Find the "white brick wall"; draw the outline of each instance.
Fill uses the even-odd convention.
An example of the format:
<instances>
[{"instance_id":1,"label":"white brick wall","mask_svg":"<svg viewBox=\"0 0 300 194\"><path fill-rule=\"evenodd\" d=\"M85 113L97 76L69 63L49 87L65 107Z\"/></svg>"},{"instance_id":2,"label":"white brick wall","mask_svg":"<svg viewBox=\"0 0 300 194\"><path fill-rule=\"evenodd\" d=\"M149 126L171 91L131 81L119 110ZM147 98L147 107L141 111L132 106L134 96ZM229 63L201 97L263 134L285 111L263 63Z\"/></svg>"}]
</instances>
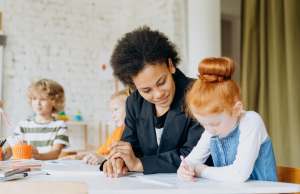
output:
<instances>
[{"instance_id":1,"label":"white brick wall","mask_svg":"<svg viewBox=\"0 0 300 194\"><path fill-rule=\"evenodd\" d=\"M48 78L56 80L64 86L66 93L66 113L75 114L77 110L81 111L84 118L89 124L89 135L90 143L98 144L94 130L101 119L109 120L108 103L109 96L113 93L114 83L111 74L111 69L104 71L100 69L100 64L108 64L111 52L116 42L124 33L132 30L137 27L145 24L166 33L179 48L184 60L186 55L185 28L185 1L179 0L163 0L159 1L147 0L121 0L115 1L105 0L5 0L3 4L4 20L4 34L8 36L4 56L3 89L3 98L5 102L5 110L14 123L27 117L31 111L26 99L26 90L31 81L43 78ZM10 134L11 130L3 131L4 136Z\"/></svg>"}]
</instances>

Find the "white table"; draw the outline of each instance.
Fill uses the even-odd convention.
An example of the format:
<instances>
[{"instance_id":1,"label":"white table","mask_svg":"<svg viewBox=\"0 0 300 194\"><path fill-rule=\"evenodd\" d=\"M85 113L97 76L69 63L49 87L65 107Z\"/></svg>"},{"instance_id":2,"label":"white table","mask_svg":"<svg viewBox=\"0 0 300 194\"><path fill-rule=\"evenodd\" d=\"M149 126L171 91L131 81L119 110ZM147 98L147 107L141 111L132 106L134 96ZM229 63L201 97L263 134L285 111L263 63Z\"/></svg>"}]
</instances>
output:
<instances>
[{"instance_id":1,"label":"white table","mask_svg":"<svg viewBox=\"0 0 300 194\"><path fill-rule=\"evenodd\" d=\"M177 194L197 194L204 193L208 194L215 193L260 193L289 193L300 192L300 185L296 184L283 183L278 182L251 181L244 183L224 183L206 180L207 179L199 179L195 182L187 182L179 180L176 174L156 174L152 175L132 174L126 177L116 178L107 178L99 171L97 166L90 166L83 163L82 161L61 160L59 161L52 161L46 162L44 169L51 175L33 175L20 181L29 181L33 182L38 181L68 181L86 183L88 187L89 194L97 194L95 193L108 194L118 193L125 194L159 194L164 193Z\"/></svg>"}]
</instances>

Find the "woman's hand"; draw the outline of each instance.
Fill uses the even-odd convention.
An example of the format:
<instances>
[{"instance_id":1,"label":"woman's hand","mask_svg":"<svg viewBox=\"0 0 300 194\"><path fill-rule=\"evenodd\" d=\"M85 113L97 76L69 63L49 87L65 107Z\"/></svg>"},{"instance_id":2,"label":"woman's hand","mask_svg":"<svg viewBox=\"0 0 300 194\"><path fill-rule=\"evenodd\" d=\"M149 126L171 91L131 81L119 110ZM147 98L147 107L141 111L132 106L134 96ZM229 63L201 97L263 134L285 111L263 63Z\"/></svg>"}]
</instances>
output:
<instances>
[{"instance_id":1,"label":"woman's hand","mask_svg":"<svg viewBox=\"0 0 300 194\"><path fill-rule=\"evenodd\" d=\"M181 159L182 161L179 168L178 167L177 174L180 179L181 179L189 181L195 181L196 172L193 166L189 165L181 155Z\"/></svg>"},{"instance_id":2,"label":"woman's hand","mask_svg":"<svg viewBox=\"0 0 300 194\"><path fill-rule=\"evenodd\" d=\"M136 157L133 151L131 144L127 142L120 141L116 142L113 142L110 148L110 152L107 159L122 158L126 165L129 171L143 172L143 166L139 158Z\"/></svg>"},{"instance_id":3,"label":"woman's hand","mask_svg":"<svg viewBox=\"0 0 300 194\"><path fill-rule=\"evenodd\" d=\"M119 158L113 159L115 158L110 158L112 159L108 159L103 165L103 171L107 177L114 177L114 178L127 175L128 171L128 169L123 159Z\"/></svg>"}]
</instances>

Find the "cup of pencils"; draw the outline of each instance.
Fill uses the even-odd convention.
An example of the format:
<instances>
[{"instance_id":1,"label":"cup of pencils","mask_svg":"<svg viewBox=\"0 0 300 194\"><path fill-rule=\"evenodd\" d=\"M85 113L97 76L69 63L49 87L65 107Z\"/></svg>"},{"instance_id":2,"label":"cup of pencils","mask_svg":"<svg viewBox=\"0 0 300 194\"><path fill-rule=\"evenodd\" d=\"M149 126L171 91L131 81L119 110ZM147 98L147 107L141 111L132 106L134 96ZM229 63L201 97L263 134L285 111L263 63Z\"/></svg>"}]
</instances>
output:
<instances>
[{"instance_id":1,"label":"cup of pencils","mask_svg":"<svg viewBox=\"0 0 300 194\"><path fill-rule=\"evenodd\" d=\"M15 144L12 148L13 159L17 160L18 159L31 159L32 157L32 146L30 144L24 143L17 143L19 144Z\"/></svg>"}]
</instances>

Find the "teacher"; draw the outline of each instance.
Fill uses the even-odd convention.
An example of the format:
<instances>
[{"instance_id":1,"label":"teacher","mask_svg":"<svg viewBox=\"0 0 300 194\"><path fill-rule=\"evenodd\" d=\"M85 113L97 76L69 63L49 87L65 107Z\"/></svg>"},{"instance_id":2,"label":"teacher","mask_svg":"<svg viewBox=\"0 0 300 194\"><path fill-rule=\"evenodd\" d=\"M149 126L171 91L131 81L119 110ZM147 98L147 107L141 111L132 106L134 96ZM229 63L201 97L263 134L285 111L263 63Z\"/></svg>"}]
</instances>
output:
<instances>
[{"instance_id":1,"label":"teacher","mask_svg":"<svg viewBox=\"0 0 300 194\"><path fill-rule=\"evenodd\" d=\"M125 129L121 141L113 143L107 160L101 165L100 169L109 177L116 177L124 175L129 171L143 172L144 174L163 173L176 173L181 161L180 156L187 156L199 140L203 130L199 123L188 117L184 111L184 99L186 90L193 80L187 77L176 67L180 59L173 43L161 32L152 30L148 27L142 27L126 34L119 40L113 52L111 59L111 64L115 76L125 84L130 86L136 90L127 98L126 107Z\"/></svg>"}]
</instances>

